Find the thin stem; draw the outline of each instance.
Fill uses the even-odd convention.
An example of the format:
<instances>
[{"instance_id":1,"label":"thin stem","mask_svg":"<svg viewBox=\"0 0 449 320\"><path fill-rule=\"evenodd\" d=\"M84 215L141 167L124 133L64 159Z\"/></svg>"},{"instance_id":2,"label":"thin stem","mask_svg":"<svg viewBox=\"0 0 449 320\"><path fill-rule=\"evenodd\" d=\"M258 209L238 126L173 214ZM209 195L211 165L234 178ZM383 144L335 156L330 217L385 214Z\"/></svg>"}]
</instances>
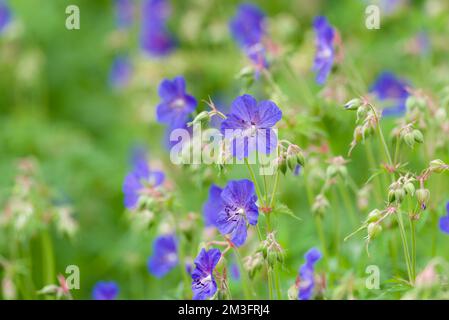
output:
<instances>
[{"instance_id":1,"label":"thin stem","mask_svg":"<svg viewBox=\"0 0 449 320\"><path fill-rule=\"evenodd\" d=\"M282 299L282 292L280 287L279 272L279 268L277 264L274 267L274 274L275 286L277 294L278 301Z\"/></svg>"},{"instance_id":2,"label":"thin stem","mask_svg":"<svg viewBox=\"0 0 449 320\"><path fill-rule=\"evenodd\" d=\"M406 261L407 270L410 283L413 284L412 272L411 265L410 256L407 242L405 230L402 217L401 212L397 212L396 216L397 216L398 223L400 231L401 239L403 247L405 259Z\"/></svg>"},{"instance_id":3,"label":"thin stem","mask_svg":"<svg viewBox=\"0 0 449 320\"><path fill-rule=\"evenodd\" d=\"M233 247L235 255L236 255L240 270L242 270L242 283L245 299L249 300L249 298L250 300L252 295L251 291L250 282L247 272L245 270L241 256L237 248L235 247Z\"/></svg>"},{"instance_id":4,"label":"thin stem","mask_svg":"<svg viewBox=\"0 0 449 320\"><path fill-rule=\"evenodd\" d=\"M271 197L270 206L270 208L273 208L275 197L277 190L279 182L280 173L278 170L275 177L275 180L274 185Z\"/></svg>"},{"instance_id":5,"label":"thin stem","mask_svg":"<svg viewBox=\"0 0 449 320\"><path fill-rule=\"evenodd\" d=\"M269 266L267 270L268 278L269 295L269 299L272 300L273 300L273 292L272 275L271 269Z\"/></svg>"},{"instance_id":6,"label":"thin stem","mask_svg":"<svg viewBox=\"0 0 449 320\"><path fill-rule=\"evenodd\" d=\"M261 196L262 194L259 186L254 173L251 166L248 162L247 158L244 159L244 160L250 174L252 180L255 186L257 196L261 203L262 205L264 202L262 196Z\"/></svg>"}]
</instances>

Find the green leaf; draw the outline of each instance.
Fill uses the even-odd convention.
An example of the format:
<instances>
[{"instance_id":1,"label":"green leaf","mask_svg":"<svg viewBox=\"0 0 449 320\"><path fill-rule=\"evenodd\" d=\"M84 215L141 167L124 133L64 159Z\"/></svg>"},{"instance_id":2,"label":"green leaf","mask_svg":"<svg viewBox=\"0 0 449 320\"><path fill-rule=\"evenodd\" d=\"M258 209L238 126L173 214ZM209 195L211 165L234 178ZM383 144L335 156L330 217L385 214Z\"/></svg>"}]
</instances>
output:
<instances>
[{"instance_id":1,"label":"green leaf","mask_svg":"<svg viewBox=\"0 0 449 320\"><path fill-rule=\"evenodd\" d=\"M274 208L273 210L273 214L275 212L281 214L285 214L299 221L302 221L302 219L296 216L290 208L286 205L282 203L278 203Z\"/></svg>"}]
</instances>

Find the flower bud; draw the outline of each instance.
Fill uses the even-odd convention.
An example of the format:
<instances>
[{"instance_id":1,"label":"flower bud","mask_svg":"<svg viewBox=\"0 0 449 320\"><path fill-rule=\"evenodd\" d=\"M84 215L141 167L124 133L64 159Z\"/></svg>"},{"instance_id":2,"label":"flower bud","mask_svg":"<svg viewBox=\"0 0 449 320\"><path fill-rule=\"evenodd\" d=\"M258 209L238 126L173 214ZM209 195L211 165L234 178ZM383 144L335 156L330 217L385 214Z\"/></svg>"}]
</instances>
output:
<instances>
[{"instance_id":1,"label":"flower bud","mask_svg":"<svg viewBox=\"0 0 449 320\"><path fill-rule=\"evenodd\" d=\"M329 206L329 203L325 196L321 194L319 194L315 199L315 201L312 207L312 212L320 216L323 216L326 210Z\"/></svg>"},{"instance_id":2,"label":"flower bud","mask_svg":"<svg viewBox=\"0 0 449 320\"><path fill-rule=\"evenodd\" d=\"M367 223L376 222L381 218L382 214L381 210L375 209L369 213L367 218L366 221Z\"/></svg>"},{"instance_id":3,"label":"flower bud","mask_svg":"<svg viewBox=\"0 0 449 320\"><path fill-rule=\"evenodd\" d=\"M424 142L424 138L423 135L420 130L416 129L415 128L412 133L415 141L418 143L422 143Z\"/></svg>"},{"instance_id":4,"label":"flower bud","mask_svg":"<svg viewBox=\"0 0 449 320\"><path fill-rule=\"evenodd\" d=\"M195 117L193 121L190 122L186 125L189 127L195 124L200 123L206 120L209 121L211 117L210 118L210 113L207 111L202 111Z\"/></svg>"},{"instance_id":5,"label":"flower bud","mask_svg":"<svg viewBox=\"0 0 449 320\"><path fill-rule=\"evenodd\" d=\"M412 196L414 195L415 191L415 187L413 183L411 182L407 182L404 186L404 191L405 189L406 193Z\"/></svg>"},{"instance_id":6,"label":"flower bud","mask_svg":"<svg viewBox=\"0 0 449 320\"><path fill-rule=\"evenodd\" d=\"M395 192L394 190L390 190L388 194L388 202L391 203L395 200Z\"/></svg>"},{"instance_id":7,"label":"flower bud","mask_svg":"<svg viewBox=\"0 0 449 320\"><path fill-rule=\"evenodd\" d=\"M370 223L367 228L368 233L368 237L371 239L373 239L378 236L381 232L382 231L382 227L380 224L376 223Z\"/></svg>"},{"instance_id":8,"label":"flower bud","mask_svg":"<svg viewBox=\"0 0 449 320\"><path fill-rule=\"evenodd\" d=\"M425 209L427 203L430 197L430 192L428 189L420 188L421 189L416 190L416 197L418 201L421 206L421 208Z\"/></svg>"},{"instance_id":9,"label":"flower bud","mask_svg":"<svg viewBox=\"0 0 449 320\"><path fill-rule=\"evenodd\" d=\"M415 143L415 141L414 134L410 132L404 134L403 137L404 142L411 148L413 148Z\"/></svg>"},{"instance_id":10,"label":"flower bud","mask_svg":"<svg viewBox=\"0 0 449 320\"><path fill-rule=\"evenodd\" d=\"M298 300L298 289L296 285L297 284L293 284L288 290L287 295L288 293L288 299L291 300Z\"/></svg>"},{"instance_id":11,"label":"flower bud","mask_svg":"<svg viewBox=\"0 0 449 320\"><path fill-rule=\"evenodd\" d=\"M353 98L355 99L352 99L345 104L344 107L347 110L357 110L362 104L362 100L358 98Z\"/></svg>"},{"instance_id":12,"label":"flower bud","mask_svg":"<svg viewBox=\"0 0 449 320\"><path fill-rule=\"evenodd\" d=\"M433 172L437 173L441 173L449 168L449 166L445 164L442 160L438 159L436 159L431 161L429 167Z\"/></svg>"},{"instance_id":13,"label":"flower bud","mask_svg":"<svg viewBox=\"0 0 449 320\"><path fill-rule=\"evenodd\" d=\"M402 201L404 198L406 194L404 190L405 189L399 188L401 189L397 189L394 191L395 199L398 202L402 202Z\"/></svg>"}]
</instances>

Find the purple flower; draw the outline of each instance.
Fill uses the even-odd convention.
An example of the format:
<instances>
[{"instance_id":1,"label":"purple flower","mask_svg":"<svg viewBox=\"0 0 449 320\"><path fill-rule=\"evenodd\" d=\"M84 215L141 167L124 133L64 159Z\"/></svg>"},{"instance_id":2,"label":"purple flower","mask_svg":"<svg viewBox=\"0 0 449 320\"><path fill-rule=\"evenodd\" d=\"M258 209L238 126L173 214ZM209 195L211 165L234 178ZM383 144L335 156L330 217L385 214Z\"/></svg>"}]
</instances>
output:
<instances>
[{"instance_id":1,"label":"purple flower","mask_svg":"<svg viewBox=\"0 0 449 320\"><path fill-rule=\"evenodd\" d=\"M164 180L165 176L163 172L159 171L151 171L149 167L148 162L146 155L144 151L139 149L140 150L135 150L132 161L133 165L133 169L128 174L125 178L123 186L123 191L125 196L124 201L126 208L131 209L135 208L138 202L140 196L142 192L145 188L153 188L161 185Z\"/></svg>"},{"instance_id":2,"label":"purple flower","mask_svg":"<svg viewBox=\"0 0 449 320\"><path fill-rule=\"evenodd\" d=\"M263 45L262 41L265 35L265 30L264 26L265 20L265 14L256 6L252 4L241 4L236 14L229 24L231 33L234 39L252 62L261 69L263 68L267 68L268 64L265 55L265 48Z\"/></svg>"},{"instance_id":3,"label":"purple flower","mask_svg":"<svg viewBox=\"0 0 449 320\"><path fill-rule=\"evenodd\" d=\"M301 167L298 163L295 167L293 175L294 174L296 176L298 176L300 174L301 170Z\"/></svg>"},{"instance_id":4,"label":"purple flower","mask_svg":"<svg viewBox=\"0 0 449 320\"><path fill-rule=\"evenodd\" d=\"M230 271L231 277L235 280L239 280L240 278L240 272L239 267L236 263L232 263L230 267Z\"/></svg>"},{"instance_id":5,"label":"purple flower","mask_svg":"<svg viewBox=\"0 0 449 320\"><path fill-rule=\"evenodd\" d=\"M165 275L175 267L178 263L177 243L176 238L172 235L163 235L156 238L153 244L153 253L148 262L148 269L151 274L159 278L163 277Z\"/></svg>"},{"instance_id":6,"label":"purple flower","mask_svg":"<svg viewBox=\"0 0 449 320\"><path fill-rule=\"evenodd\" d=\"M300 275L300 282L298 296L298 300L308 300L312 298L314 288L315 284L314 277L314 266L317 261L321 259L321 254L319 250L315 248L313 248L306 252L304 257L306 261L304 265L302 265L299 271Z\"/></svg>"},{"instance_id":7,"label":"purple flower","mask_svg":"<svg viewBox=\"0 0 449 320\"><path fill-rule=\"evenodd\" d=\"M93 289L92 296L94 300L114 300L117 296L119 292L119 288L117 284L116 283L112 281L108 282L104 281L99 281L101 282L97 282Z\"/></svg>"},{"instance_id":8,"label":"purple flower","mask_svg":"<svg viewBox=\"0 0 449 320\"><path fill-rule=\"evenodd\" d=\"M211 249L207 251L203 248L197 257L194 262L195 266L195 269L192 273L192 282L193 300L204 300L213 296L217 290L217 285L213 275L213 272L221 257L221 253L219 249Z\"/></svg>"},{"instance_id":9,"label":"purple flower","mask_svg":"<svg viewBox=\"0 0 449 320\"><path fill-rule=\"evenodd\" d=\"M221 195L223 189L214 184L212 184L209 190L209 197L207 201L203 207L203 212L205 224L207 226L216 226L217 221L219 212L222 210L222 206Z\"/></svg>"},{"instance_id":10,"label":"purple flower","mask_svg":"<svg viewBox=\"0 0 449 320\"><path fill-rule=\"evenodd\" d=\"M247 223L251 225L256 225L258 220L258 208L256 204L257 200L253 183L247 179L235 181L229 181L223 190L212 184L209 194L209 198L204 207L204 214L207 225L214 225L223 235L230 235L231 241L237 246L241 246L245 242L247 235Z\"/></svg>"},{"instance_id":11,"label":"purple flower","mask_svg":"<svg viewBox=\"0 0 449 320\"><path fill-rule=\"evenodd\" d=\"M396 116L400 115L404 113L406 109L405 102L409 94L406 89L407 85L407 82L403 80L396 77L393 73L385 71L380 74L371 87L370 92L374 93L379 100L386 102L387 105L383 111L383 115L388 116Z\"/></svg>"},{"instance_id":12,"label":"purple flower","mask_svg":"<svg viewBox=\"0 0 449 320\"><path fill-rule=\"evenodd\" d=\"M439 223L440 230L445 233L449 234L449 202L447 202L446 207L447 214L444 216L440 218Z\"/></svg>"},{"instance_id":13,"label":"purple flower","mask_svg":"<svg viewBox=\"0 0 449 320\"><path fill-rule=\"evenodd\" d=\"M117 26L120 28L126 28L132 25L134 16L134 5L133 0L115 0L115 4L116 16Z\"/></svg>"},{"instance_id":14,"label":"purple flower","mask_svg":"<svg viewBox=\"0 0 449 320\"><path fill-rule=\"evenodd\" d=\"M0 32L2 32L4 28L8 25L11 19L11 12L5 1L1 0L0 1Z\"/></svg>"},{"instance_id":15,"label":"purple flower","mask_svg":"<svg viewBox=\"0 0 449 320\"><path fill-rule=\"evenodd\" d=\"M186 93L186 86L184 78L181 75L171 80L166 79L161 82L159 86L158 93L161 99L160 103L157 107L156 113L158 122L166 124L173 128L179 128L184 126L189 118L189 114L194 111L197 105L196 99L192 96Z\"/></svg>"},{"instance_id":16,"label":"purple flower","mask_svg":"<svg viewBox=\"0 0 449 320\"><path fill-rule=\"evenodd\" d=\"M333 44L335 32L334 28L327 21L326 17L322 16L318 16L313 20L313 25L315 32L315 41L316 51L314 60L313 71L316 72L316 82L321 85L324 84L332 68L334 60L334 48Z\"/></svg>"},{"instance_id":17,"label":"purple flower","mask_svg":"<svg viewBox=\"0 0 449 320\"><path fill-rule=\"evenodd\" d=\"M141 48L153 56L159 57L167 55L175 48L175 41L168 29L166 23L167 19L169 18L171 9L169 3L165 0L145 0L142 7L142 27L140 36Z\"/></svg>"},{"instance_id":18,"label":"purple flower","mask_svg":"<svg viewBox=\"0 0 449 320\"><path fill-rule=\"evenodd\" d=\"M130 63L127 57L123 56L118 56L113 62L110 73L109 77L110 85L116 88L121 88L126 86L130 79L132 68Z\"/></svg>"},{"instance_id":19,"label":"purple flower","mask_svg":"<svg viewBox=\"0 0 449 320\"><path fill-rule=\"evenodd\" d=\"M232 154L239 159L246 157L252 152L256 150L263 153L268 154L277 148L277 137L272 128L282 117L282 113L275 103L267 100L258 102L250 95L246 94L235 99L232 104L230 113L221 125L221 130L225 137L230 139L232 143ZM229 133L233 134L229 138Z\"/></svg>"}]
</instances>

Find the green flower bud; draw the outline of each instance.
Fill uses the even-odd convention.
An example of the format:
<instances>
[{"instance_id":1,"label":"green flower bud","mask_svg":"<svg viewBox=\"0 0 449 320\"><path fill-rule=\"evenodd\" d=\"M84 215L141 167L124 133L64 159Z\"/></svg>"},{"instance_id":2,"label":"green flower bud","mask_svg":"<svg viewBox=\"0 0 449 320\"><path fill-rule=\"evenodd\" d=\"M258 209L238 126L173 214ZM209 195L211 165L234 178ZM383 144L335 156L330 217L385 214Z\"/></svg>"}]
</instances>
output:
<instances>
[{"instance_id":1,"label":"green flower bud","mask_svg":"<svg viewBox=\"0 0 449 320\"><path fill-rule=\"evenodd\" d=\"M382 214L381 210L375 209L369 213L367 218L366 221L368 223L372 222L376 222L381 218Z\"/></svg>"},{"instance_id":2,"label":"green flower bud","mask_svg":"<svg viewBox=\"0 0 449 320\"><path fill-rule=\"evenodd\" d=\"M429 167L433 172L437 173L441 173L448 169L449 167L449 166L445 164L442 160L438 159L436 159L431 161Z\"/></svg>"},{"instance_id":3,"label":"green flower bud","mask_svg":"<svg viewBox=\"0 0 449 320\"><path fill-rule=\"evenodd\" d=\"M391 203L395 200L395 192L394 190L390 190L388 194L388 202Z\"/></svg>"},{"instance_id":4,"label":"green flower bud","mask_svg":"<svg viewBox=\"0 0 449 320\"><path fill-rule=\"evenodd\" d=\"M193 121L190 122L186 125L189 127L195 124L200 123L206 120L209 121L210 119L210 113L207 111L202 111L195 117Z\"/></svg>"},{"instance_id":5,"label":"green flower bud","mask_svg":"<svg viewBox=\"0 0 449 320\"><path fill-rule=\"evenodd\" d=\"M366 107L362 106L357 109L357 121L361 121L360 120L365 118L367 115L368 111Z\"/></svg>"},{"instance_id":6,"label":"green flower bud","mask_svg":"<svg viewBox=\"0 0 449 320\"><path fill-rule=\"evenodd\" d=\"M327 167L326 174L328 178L332 178L335 177L338 172L338 168L334 165L330 165Z\"/></svg>"},{"instance_id":7,"label":"green flower bud","mask_svg":"<svg viewBox=\"0 0 449 320\"><path fill-rule=\"evenodd\" d=\"M426 205L430 197L430 191L427 189L421 188L417 190L416 191L416 197L418 201L421 205L423 204Z\"/></svg>"},{"instance_id":8,"label":"green flower bud","mask_svg":"<svg viewBox=\"0 0 449 320\"><path fill-rule=\"evenodd\" d=\"M352 99L345 104L344 107L347 110L357 110L362 104L362 100L358 98L353 98L355 99Z\"/></svg>"},{"instance_id":9,"label":"green flower bud","mask_svg":"<svg viewBox=\"0 0 449 320\"><path fill-rule=\"evenodd\" d=\"M412 135L413 133L414 140L418 143L422 143L424 142L424 138L423 135L420 130L414 129Z\"/></svg>"},{"instance_id":10,"label":"green flower bud","mask_svg":"<svg viewBox=\"0 0 449 320\"><path fill-rule=\"evenodd\" d=\"M398 202L401 202L404 198L406 194L404 190L405 189L399 188L401 189L396 189L394 192L395 196L395 200Z\"/></svg>"},{"instance_id":11,"label":"green flower bud","mask_svg":"<svg viewBox=\"0 0 449 320\"><path fill-rule=\"evenodd\" d=\"M288 166L290 169L290 170L294 171L295 168L298 163L297 158L297 156L295 155L289 155L287 158L287 162Z\"/></svg>"},{"instance_id":12,"label":"green flower bud","mask_svg":"<svg viewBox=\"0 0 449 320\"><path fill-rule=\"evenodd\" d=\"M288 290L288 299L291 300L298 300L298 289L295 284L291 286Z\"/></svg>"},{"instance_id":13,"label":"green flower bud","mask_svg":"<svg viewBox=\"0 0 449 320\"><path fill-rule=\"evenodd\" d=\"M409 96L406 100L406 102L405 102L407 110L410 110L417 106L417 101L415 97L413 96Z\"/></svg>"},{"instance_id":14,"label":"green flower bud","mask_svg":"<svg viewBox=\"0 0 449 320\"><path fill-rule=\"evenodd\" d=\"M299 152L296 156L297 156L297 163L303 167L305 164L305 158L303 152Z\"/></svg>"},{"instance_id":15,"label":"green flower bud","mask_svg":"<svg viewBox=\"0 0 449 320\"><path fill-rule=\"evenodd\" d=\"M404 185L404 189L406 192L408 194L412 196L414 195L415 191L415 187L413 183L409 182Z\"/></svg>"},{"instance_id":16,"label":"green flower bud","mask_svg":"<svg viewBox=\"0 0 449 320\"><path fill-rule=\"evenodd\" d=\"M381 232L382 231L382 227L380 224L376 223L370 223L367 228L369 238L372 239L373 239L378 236Z\"/></svg>"},{"instance_id":17,"label":"green flower bud","mask_svg":"<svg viewBox=\"0 0 449 320\"><path fill-rule=\"evenodd\" d=\"M404 134L403 139L406 144L411 148L413 148L415 143L415 139L414 134L410 132L411 133L408 133Z\"/></svg>"}]
</instances>

